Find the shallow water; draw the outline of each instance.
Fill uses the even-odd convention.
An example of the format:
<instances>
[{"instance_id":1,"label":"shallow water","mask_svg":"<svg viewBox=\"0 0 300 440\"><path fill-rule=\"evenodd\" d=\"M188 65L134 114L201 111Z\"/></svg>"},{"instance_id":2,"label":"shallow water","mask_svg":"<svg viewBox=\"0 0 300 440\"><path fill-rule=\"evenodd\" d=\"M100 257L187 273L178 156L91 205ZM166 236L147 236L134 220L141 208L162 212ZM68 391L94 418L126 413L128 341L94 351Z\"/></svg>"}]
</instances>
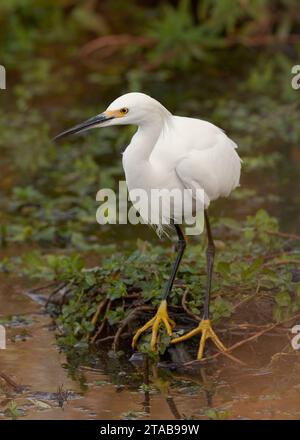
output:
<instances>
[{"instance_id":1,"label":"shallow water","mask_svg":"<svg viewBox=\"0 0 300 440\"><path fill-rule=\"evenodd\" d=\"M300 415L300 361L295 353L281 358L270 364L270 354L264 350L271 345L267 337L250 348L241 349L233 353L248 364L243 368L229 361L218 361L204 366L200 369L178 369L172 372L166 367L170 365L163 362L157 366L146 365L145 361L121 360L98 355L91 365L82 365L75 372L65 366L66 360L64 355L59 353L55 343L55 337L51 320L43 311L43 307L26 294L28 287L21 281L17 282L1 274L0 302L2 306L0 319L6 319L13 314L13 318L6 324L7 332L7 349L0 352L1 365L0 373L4 373L22 389L15 389L4 380L0 380L0 419L10 418L11 414L5 411L11 401L15 402L20 413L18 417L26 419L124 419L128 418L153 419L177 419L181 418L198 419L216 418L251 419L297 419ZM289 338L275 339L278 349L285 348Z\"/></svg>"}]
</instances>

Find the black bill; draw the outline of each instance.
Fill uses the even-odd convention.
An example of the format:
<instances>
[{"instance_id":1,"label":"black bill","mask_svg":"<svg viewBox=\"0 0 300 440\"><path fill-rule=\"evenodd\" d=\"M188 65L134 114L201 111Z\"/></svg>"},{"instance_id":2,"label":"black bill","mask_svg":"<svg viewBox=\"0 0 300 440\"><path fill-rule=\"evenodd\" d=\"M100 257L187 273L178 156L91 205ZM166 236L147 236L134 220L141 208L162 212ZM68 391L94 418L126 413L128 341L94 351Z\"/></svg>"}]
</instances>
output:
<instances>
[{"instance_id":1,"label":"black bill","mask_svg":"<svg viewBox=\"0 0 300 440\"><path fill-rule=\"evenodd\" d=\"M76 134L84 131L97 126L100 124L110 120L114 118L114 116L108 116L104 113L100 114L87 120L82 123L75 126L59 134L53 138L53 140L57 140L67 136Z\"/></svg>"}]
</instances>

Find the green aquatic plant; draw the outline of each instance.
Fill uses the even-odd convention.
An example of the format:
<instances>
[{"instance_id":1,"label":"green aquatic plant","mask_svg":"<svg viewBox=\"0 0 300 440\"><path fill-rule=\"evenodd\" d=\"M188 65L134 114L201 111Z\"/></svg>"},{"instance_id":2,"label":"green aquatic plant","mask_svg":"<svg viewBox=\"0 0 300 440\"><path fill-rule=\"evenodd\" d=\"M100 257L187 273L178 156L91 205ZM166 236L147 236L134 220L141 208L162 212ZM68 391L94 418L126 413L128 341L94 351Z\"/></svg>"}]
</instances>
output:
<instances>
[{"instance_id":1,"label":"green aquatic plant","mask_svg":"<svg viewBox=\"0 0 300 440\"><path fill-rule=\"evenodd\" d=\"M15 420L24 415L24 412L20 409L19 408L17 404L14 400L12 400L9 405L6 409L5 411L5 415L10 418Z\"/></svg>"},{"instance_id":2,"label":"green aquatic plant","mask_svg":"<svg viewBox=\"0 0 300 440\"><path fill-rule=\"evenodd\" d=\"M106 339L111 342L115 352L121 346L123 337L130 338L132 328L160 302L172 255L171 248L152 246L148 243L139 242L137 251L118 252L102 257L98 266L87 268L80 254L62 255L43 255L36 251L25 254L17 263L18 271L36 279L55 282L55 291L48 300L49 310L55 317L58 325L58 343L68 351L73 347L85 349ZM227 232L225 241L216 241L217 250L215 271L216 275L213 282L211 311L214 321L234 324L235 320L247 315L246 310L251 303L253 308L267 302L266 313L270 322L279 322L292 317L298 312L300 306L299 285L293 274L293 267L300 259L300 248L291 235L289 252L282 248L286 242L279 232L276 219L268 215L266 211L260 210L253 216L249 216L245 222L236 222L226 218L214 224L217 231L220 227ZM187 325L183 309L188 310L193 320L198 320L201 315L205 282L205 243L189 245L170 298L170 307L178 323L175 333L181 334L181 328ZM159 353L163 354L169 343L169 335L163 334L160 341ZM149 335L145 335L138 346L141 351L149 353ZM258 324L255 314L246 320Z\"/></svg>"}]
</instances>

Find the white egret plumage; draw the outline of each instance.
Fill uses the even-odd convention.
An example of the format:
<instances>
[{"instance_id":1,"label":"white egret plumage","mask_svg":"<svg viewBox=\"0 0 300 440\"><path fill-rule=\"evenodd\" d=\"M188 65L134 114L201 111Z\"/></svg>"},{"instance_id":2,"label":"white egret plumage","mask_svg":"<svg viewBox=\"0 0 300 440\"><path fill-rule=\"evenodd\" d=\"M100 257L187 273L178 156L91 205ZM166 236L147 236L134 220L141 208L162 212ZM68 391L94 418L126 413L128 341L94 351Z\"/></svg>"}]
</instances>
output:
<instances>
[{"instance_id":1,"label":"white egret plumage","mask_svg":"<svg viewBox=\"0 0 300 440\"><path fill-rule=\"evenodd\" d=\"M190 190L190 206L182 204L182 197L177 204L176 198L172 198L172 209L168 206L163 206L159 216L151 215L142 205L135 201L135 206L147 223L151 223L151 219L158 218L157 225L160 231L164 224L168 224L176 230L178 237L178 254L156 315L140 329L136 333L133 339L134 347L141 333L152 327L151 349L155 349L160 325L164 325L171 337L174 323L168 316L167 307L167 298L171 290L186 244L185 237L181 230L180 222L184 216L183 210L189 207L189 213L204 208L204 216L208 239L207 256L207 279L203 319L197 328L184 336L172 340L171 343L178 343L201 332L198 360L202 358L206 341L209 337L221 351L226 349L213 330L209 318L210 288L215 250L207 210L210 202L223 196L227 196L239 185L241 161L236 151L237 146L221 129L208 122L193 118L172 115L164 106L154 99L142 93L128 93L114 100L104 112L58 135L55 139L68 135L78 133L92 128L116 125L135 125L139 127L123 154L123 165L129 192L136 189L142 189L149 193L154 189L178 190L182 192L186 189ZM197 204L197 190L201 190L203 195L202 203Z\"/></svg>"}]
</instances>

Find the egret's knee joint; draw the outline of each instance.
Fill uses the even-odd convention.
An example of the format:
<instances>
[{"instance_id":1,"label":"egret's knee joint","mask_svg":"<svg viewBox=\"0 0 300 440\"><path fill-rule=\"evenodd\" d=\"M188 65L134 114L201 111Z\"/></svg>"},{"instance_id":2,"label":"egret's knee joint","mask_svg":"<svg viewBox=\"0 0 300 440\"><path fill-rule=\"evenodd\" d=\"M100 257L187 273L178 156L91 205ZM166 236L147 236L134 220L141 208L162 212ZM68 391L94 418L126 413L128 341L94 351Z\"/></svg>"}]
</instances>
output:
<instances>
[{"instance_id":1,"label":"egret's knee joint","mask_svg":"<svg viewBox=\"0 0 300 440\"><path fill-rule=\"evenodd\" d=\"M214 244L209 244L206 250L206 254L208 258L209 257L213 258L215 255L215 248Z\"/></svg>"},{"instance_id":2,"label":"egret's knee joint","mask_svg":"<svg viewBox=\"0 0 300 440\"><path fill-rule=\"evenodd\" d=\"M183 250L185 249L187 244L185 240L183 239L182 239L178 241L178 249Z\"/></svg>"}]
</instances>

